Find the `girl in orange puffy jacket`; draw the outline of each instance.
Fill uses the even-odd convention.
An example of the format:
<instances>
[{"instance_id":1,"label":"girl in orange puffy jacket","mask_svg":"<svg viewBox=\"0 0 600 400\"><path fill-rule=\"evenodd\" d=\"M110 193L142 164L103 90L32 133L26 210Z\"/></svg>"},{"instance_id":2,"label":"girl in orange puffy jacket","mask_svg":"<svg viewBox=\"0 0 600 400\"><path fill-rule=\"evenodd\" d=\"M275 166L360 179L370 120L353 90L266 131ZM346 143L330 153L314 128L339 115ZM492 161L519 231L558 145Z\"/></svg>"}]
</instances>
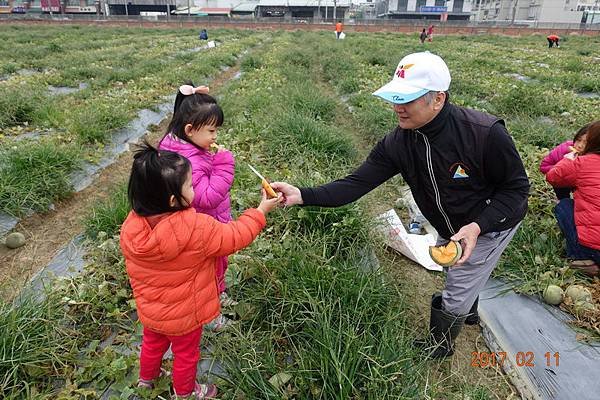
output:
<instances>
[{"instance_id":1,"label":"girl in orange puffy jacket","mask_svg":"<svg viewBox=\"0 0 600 400\"><path fill-rule=\"evenodd\" d=\"M196 212L190 205L194 197L190 163L186 158L174 152L158 150L146 143L135 153L128 188L128 195L132 208L121 229L120 241L140 321L144 327L140 360L140 373L138 386L152 388L153 382L159 375L163 354L171 347L174 357L172 377L174 390L178 398L192 395L196 399L215 398L217 391L215 385L198 384L195 380L203 325L221 313L215 269L217 259L234 253L252 243L266 224L265 215L277 206L281 198L267 200L265 192L258 208L246 210L236 221L221 223L212 217Z\"/></svg>"}]
</instances>

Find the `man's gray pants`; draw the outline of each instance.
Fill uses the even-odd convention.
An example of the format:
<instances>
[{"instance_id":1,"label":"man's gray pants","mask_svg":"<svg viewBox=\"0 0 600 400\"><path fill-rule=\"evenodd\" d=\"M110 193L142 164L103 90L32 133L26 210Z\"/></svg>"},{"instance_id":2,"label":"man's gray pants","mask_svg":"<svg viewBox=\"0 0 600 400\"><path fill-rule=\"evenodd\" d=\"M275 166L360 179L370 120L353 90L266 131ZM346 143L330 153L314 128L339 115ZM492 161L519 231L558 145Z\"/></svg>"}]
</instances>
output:
<instances>
[{"instance_id":1,"label":"man's gray pants","mask_svg":"<svg viewBox=\"0 0 600 400\"><path fill-rule=\"evenodd\" d=\"M464 315L468 313L474 302L485 285L503 252L510 242L517 230L519 225L510 229L499 232L490 232L479 236L475 247L471 255L464 264L451 267L447 269L447 274L445 287L442 293L442 299L443 309L455 315Z\"/></svg>"}]
</instances>

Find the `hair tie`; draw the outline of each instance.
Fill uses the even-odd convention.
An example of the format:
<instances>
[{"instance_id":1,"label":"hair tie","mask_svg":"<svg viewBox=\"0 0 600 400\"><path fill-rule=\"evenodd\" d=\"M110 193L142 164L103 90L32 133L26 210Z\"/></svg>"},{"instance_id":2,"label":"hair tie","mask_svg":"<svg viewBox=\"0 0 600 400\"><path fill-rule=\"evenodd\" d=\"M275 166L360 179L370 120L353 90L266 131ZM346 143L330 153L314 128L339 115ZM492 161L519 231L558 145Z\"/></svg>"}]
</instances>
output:
<instances>
[{"instance_id":1,"label":"hair tie","mask_svg":"<svg viewBox=\"0 0 600 400\"><path fill-rule=\"evenodd\" d=\"M179 91L184 95L189 96L187 95L200 94L208 94L209 92L209 87L207 86L202 86L194 87L190 85L183 85L179 87Z\"/></svg>"}]
</instances>

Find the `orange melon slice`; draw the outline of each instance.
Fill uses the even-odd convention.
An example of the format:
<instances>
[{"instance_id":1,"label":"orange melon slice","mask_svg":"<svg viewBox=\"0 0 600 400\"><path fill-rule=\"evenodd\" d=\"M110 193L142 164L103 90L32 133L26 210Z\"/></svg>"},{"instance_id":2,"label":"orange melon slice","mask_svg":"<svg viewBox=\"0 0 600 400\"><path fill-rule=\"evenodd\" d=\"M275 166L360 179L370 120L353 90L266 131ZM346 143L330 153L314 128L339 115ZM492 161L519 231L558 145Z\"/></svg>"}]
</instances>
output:
<instances>
[{"instance_id":1,"label":"orange melon slice","mask_svg":"<svg viewBox=\"0 0 600 400\"><path fill-rule=\"evenodd\" d=\"M461 258L462 254L462 248L459 242L454 241L450 241L447 245L443 246L429 246L429 253L433 261L440 265L444 267L448 267L452 266Z\"/></svg>"},{"instance_id":2,"label":"orange melon slice","mask_svg":"<svg viewBox=\"0 0 600 400\"><path fill-rule=\"evenodd\" d=\"M262 187L263 187L266 192L268 198L277 198L278 196L274 189L271 186L269 182L265 179L264 178L261 182Z\"/></svg>"}]
</instances>

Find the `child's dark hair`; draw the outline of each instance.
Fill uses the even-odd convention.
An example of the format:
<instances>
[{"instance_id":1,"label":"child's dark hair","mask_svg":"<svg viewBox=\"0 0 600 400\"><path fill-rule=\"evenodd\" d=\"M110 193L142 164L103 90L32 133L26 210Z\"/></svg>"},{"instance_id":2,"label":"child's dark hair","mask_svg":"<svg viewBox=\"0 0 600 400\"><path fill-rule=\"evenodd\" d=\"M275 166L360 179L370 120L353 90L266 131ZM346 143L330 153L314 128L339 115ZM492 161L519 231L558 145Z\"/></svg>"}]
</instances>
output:
<instances>
[{"instance_id":1,"label":"child's dark hair","mask_svg":"<svg viewBox=\"0 0 600 400\"><path fill-rule=\"evenodd\" d=\"M172 133L180 139L189 142L189 139L185 133L185 126L190 123L195 130L206 125L214 125L218 127L222 126L224 121L224 115L222 110L213 97L207 94L199 94L185 95L178 91L175 102L173 117L167 129L167 133ZM193 86L192 82L187 83Z\"/></svg>"},{"instance_id":2,"label":"child's dark hair","mask_svg":"<svg viewBox=\"0 0 600 400\"><path fill-rule=\"evenodd\" d=\"M591 123L584 126L577 131L573 139L573 142L576 142L581 139L581 137L585 135L586 134L588 129L592 124Z\"/></svg>"},{"instance_id":3,"label":"child's dark hair","mask_svg":"<svg viewBox=\"0 0 600 400\"><path fill-rule=\"evenodd\" d=\"M207 94L197 93L190 95L185 95L178 89L175 100L173 113L176 114L180 107L183 100L187 98L191 98L195 103L212 103L216 104L216 100L211 96ZM192 81L187 81L183 84L195 87Z\"/></svg>"},{"instance_id":4,"label":"child's dark hair","mask_svg":"<svg viewBox=\"0 0 600 400\"><path fill-rule=\"evenodd\" d=\"M600 154L600 120L594 122L587 125L586 128L585 134L587 134L586 145L581 155L590 154Z\"/></svg>"},{"instance_id":5,"label":"child's dark hair","mask_svg":"<svg viewBox=\"0 0 600 400\"><path fill-rule=\"evenodd\" d=\"M174 152L156 149L145 140L134 152L134 159L128 185L128 198L131 206L136 213L141 216L149 216L186 209L189 205L182 195L182 189L191 167L190 162L184 157ZM176 206L170 206L171 195L176 199Z\"/></svg>"}]
</instances>

